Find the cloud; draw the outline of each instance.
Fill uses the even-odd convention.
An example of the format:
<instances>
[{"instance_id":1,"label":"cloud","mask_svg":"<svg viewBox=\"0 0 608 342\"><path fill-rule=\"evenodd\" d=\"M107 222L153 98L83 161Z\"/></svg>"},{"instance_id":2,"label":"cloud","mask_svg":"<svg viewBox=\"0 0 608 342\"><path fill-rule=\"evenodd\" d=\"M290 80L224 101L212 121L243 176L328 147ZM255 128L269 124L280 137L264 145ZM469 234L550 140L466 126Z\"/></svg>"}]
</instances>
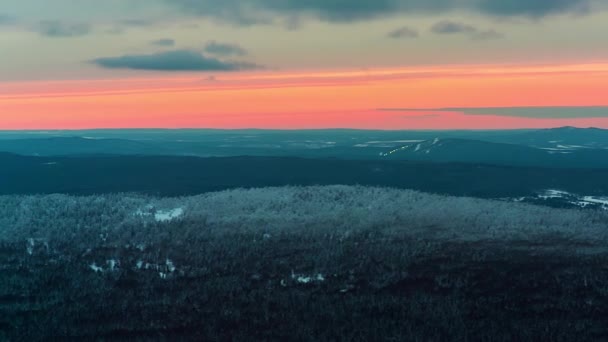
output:
<instances>
[{"instance_id":1,"label":"cloud","mask_svg":"<svg viewBox=\"0 0 608 342\"><path fill-rule=\"evenodd\" d=\"M95 59L91 62L103 68L112 69L151 70L160 71L232 71L261 68L254 64L244 62L226 61L214 58L207 57L197 51L191 50L174 50L171 51L145 55L127 55L115 57L107 57Z\"/></svg>"},{"instance_id":2,"label":"cloud","mask_svg":"<svg viewBox=\"0 0 608 342\"><path fill-rule=\"evenodd\" d=\"M431 28L431 32L438 34L450 34L469 33L473 33L478 32L476 28L470 25L458 22L451 21L447 20L443 20L434 24Z\"/></svg>"},{"instance_id":3,"label":"cloud","mask_svg":"<svg viewBox=\"0 0 608 342\"><path fill-rule=\"evenodd\" d=\"M83 36L91 33L92 29L90 25L86 23L69 23L56 20L50 21L41 21L34 30L44 36L51 37L70 37Z\"/></svg>"},{"instance_id":4,"label":"cloud","mask_svg":"<svg viewBox=\"0 0 608 342\"><path fill-rule=\"evenodd\" d=\"M169 47L175 46L176 42L174 39L166 38L161 39L155 40L150 42L150 44L158 46Z\"/></svg>"},{"instance_id":5,"label":"cloud","mask_svg":"<svg viewBox=\"0 0 608 342\"><path fill-rule=\"evenodd\" d=\"M7 25L12 25L16 23L17 21L15 17L8 15L0 13L0 26Z\"/></svg>"},{"instance_id":6,"label":"cloud","mask_svg":"<svg viewBox=\"0 0 608 342\"><path fill-rule=\"evenodd\" d=\"M330 0L252 0L248 1L236 0L164 0L166 4L173 6L189 14L225 20L237 24L246 25L275 22L276 17L314 17L323 21L340 22L347 22L391 16L407 13L416 14L424 13L433 14L439 14L455 11L465 11L494 16L519 16L533 18L538 18L550 15L578 13L586 13L592 10L592 4L601 4L601 0Z\"/></svg>"},{"instance_id":7,"label":"cloud","mask_svg":"<svg viewBox=\"0 0 608 342\"><path fill-rule=\"evenodd\" d=\"M222 43L214 41L207 42L204 47L204 50L206 53L218 56L244 56L248 54L247 50L235 44L226 43Z\"/></svg>"},{"instance_id":8,"label":"cloud","mask_svg":"<svg viewBox=\"0 0 608 342\"><path fill-rule=\"evenodd\" d=\"M157 22L153 20L143 19L124 19L123 20L119 20L116 24L121 26L128 27L148 27L153 26L157 24Z\"/></svg>"},{"instance_id":9,"label":"cloud","mask_svg":"<svg viewBox=\"0 0 608 342\"><path fill-rule=\"evenodd\" d=\"M608 117L608 107L599 106L597 107L570 107L567 106L563 107L498 107L476 108L429 108L425 109L407 108L379 108L378 111L387 112L432 112L425 115L435 115L439 113L461 113L467 115L491 115L508 117L531 118L556 119L579 118L599 118Z\"/></svg>"},{"instance_id":10,"label":"cloud","mask_svg":"<svg viewBox=\"0 0 608 342\"><path fill-rule=\"evenodd\" d=\"M412 28L405 26L403 26L388 33L387 36L390 38L396 39L405 38L415 38L419 37L419 35L418 31Z\"/></svg>"},{"instance_id":11,"label":"cloud","mask_svg":"<svg viewBox=\"0 0 608 342\"><path fill-rule=\"evenodd\" d=\"M105 31L105 33L110 34L123 34L129 30L134 29L145 29L153 27L162 25L161 21L157 20L147 19L137 19L131 18L133 19L124 19L113 21L113 26Z\"/></svg>"},{"instance_id":12,"label":"cloud","mask_svg":"<svg viewBox=\"0 0 608 342\"><path fill-rule=\"evenodd\" d=\"M484 40L501 39L505 37L504 34L492 29L485 30L481 30L471 25L465 24L464 23L447 20L443 20L436 23L432 26L430 30L435 34L444 35L463 34L468 35L471 39L476 40Z\"/></svg>"},{"instance_id":13,"label":"cloud","mask_svg":"<svg viewBox=\"0 0 608 342\"><path fill-rule=\"evenodd\" d=\"M552 14L565 13L585 14L591 10L592 6L596 1L590 0L482 0L477 2L479 10L482 12L502 16L519 16L523 15L531 17L540 17Z\"/></svg>"},{"instance_id":14,"label":"cloud","mask_svg":"<svg viewBox=\"0 0 608 342\"><path fill-rule=\"evenodd\" d=\"M472 39L477 40L488 40L501 39L506 38L504 34L493 29L489 29L489 30L480 31L476 32L472 35L471 36Z\"/></svg>"}]
</instances>

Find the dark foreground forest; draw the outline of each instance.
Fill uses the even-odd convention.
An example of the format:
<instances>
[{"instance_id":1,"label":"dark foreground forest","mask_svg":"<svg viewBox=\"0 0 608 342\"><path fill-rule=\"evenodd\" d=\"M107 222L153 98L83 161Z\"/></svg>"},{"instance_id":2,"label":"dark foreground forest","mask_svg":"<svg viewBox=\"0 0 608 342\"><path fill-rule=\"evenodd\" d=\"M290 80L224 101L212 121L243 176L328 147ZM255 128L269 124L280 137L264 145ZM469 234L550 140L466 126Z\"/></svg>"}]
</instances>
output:
<instances>
[{"instance_id":1,"label":"dark foreground forest","mask_svg":"<svg viewBox=\"0 0 608 342\"><path fill-rule=\"evenodd\" d=\"M328 341L600 341L608 339L608 211L563 209L478 199L435 196L411 191L350 186L290 187L227 191L182 198L159 198L128 194L79 197L62 195L0 196L0 340L17 341L59 340Z\"/></svg>"}]
</instances>

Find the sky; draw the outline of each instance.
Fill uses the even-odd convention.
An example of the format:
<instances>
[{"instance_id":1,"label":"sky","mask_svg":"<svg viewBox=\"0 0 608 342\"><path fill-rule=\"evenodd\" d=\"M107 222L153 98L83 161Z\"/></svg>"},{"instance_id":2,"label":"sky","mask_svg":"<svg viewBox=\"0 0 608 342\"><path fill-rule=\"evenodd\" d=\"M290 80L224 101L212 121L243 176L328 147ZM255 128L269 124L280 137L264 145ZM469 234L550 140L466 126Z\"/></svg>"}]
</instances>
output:
<instances>
[{"instance_id":1,"label":"sky","mask_svg":"<svg viewBox=\"0 0 608 342\"><path fill-rule=\"evenodd\" d=\"M557 127L565 125L608 128L608 19L608 0L177 0L0 0L0 129L59 129L156 127L251 128L486 129Z\"/></svg>"}]
</instances>

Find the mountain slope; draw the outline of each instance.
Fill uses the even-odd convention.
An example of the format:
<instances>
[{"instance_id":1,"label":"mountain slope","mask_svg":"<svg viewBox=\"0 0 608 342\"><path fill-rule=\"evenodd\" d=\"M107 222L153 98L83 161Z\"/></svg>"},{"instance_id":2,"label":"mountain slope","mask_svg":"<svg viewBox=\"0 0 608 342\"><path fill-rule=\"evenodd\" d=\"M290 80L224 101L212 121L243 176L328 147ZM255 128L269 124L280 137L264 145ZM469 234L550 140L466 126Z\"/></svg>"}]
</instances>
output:
<instances>
[{"instance_id":1,"label":"mountain slope","mask_svg":"<svg viewBox=\"0 0 608 342\"><path fill-rule=\"evenodd\" d=\"M0 151L26 155L44 156L61 155L105 154L113 153L126 154L141 154L153 151L153 146L144 142L124 139L101 139L72 136L70 137L57 137L26 139L0 140Z\"/></svg>"},{"instance_id":2,"label":"mountain slope","mask_svg":"<svg viewBox=\"0 0 608 342\"><path fill-rule=\"evenodd\" d=\"M564 145L577 146L587 148L608 148L608 130L596 128L579 128L567 126L556 128L535 130L531 131L515 132L508 134L504 134L484 137L480 140L485 140L497 142L518 144L539 147L546 147L550 148L559 145Z\"/></svg>"},{"instance_id":3,"label":"mountain slope","mask_svg":"<svg viewBox=\"0 0 608 342\"><path fill-rule=\"evenodd\" d=\"M551 148L545 149L522 145L491 142L477 140L457 139L441 139L437 138L420 143L408 144L387 153L383 157L392 160L412 160L446 162L461 162L482 163L502 165L555 167L582 168L591 167L608 167L608 150L598 149L565 149L555 149Z\"/></svg>"},{"instance_id":4,"label":"mountain slope","mask_svg":"<svg viewBox=\"0 0 608 342\"><path fill-rule=\"evenodd\" d=\"M608 212L569 210L467 198L453 198L393 189L333 186L329 187L289 187L227 191L191 197L166 198L132 195L63 196L0 196L0 341L383 341L604 341L608 339L606 287L608 252ZM179 213L172 218L158 219L169 212Z\"/></svg>"}]
</instances>

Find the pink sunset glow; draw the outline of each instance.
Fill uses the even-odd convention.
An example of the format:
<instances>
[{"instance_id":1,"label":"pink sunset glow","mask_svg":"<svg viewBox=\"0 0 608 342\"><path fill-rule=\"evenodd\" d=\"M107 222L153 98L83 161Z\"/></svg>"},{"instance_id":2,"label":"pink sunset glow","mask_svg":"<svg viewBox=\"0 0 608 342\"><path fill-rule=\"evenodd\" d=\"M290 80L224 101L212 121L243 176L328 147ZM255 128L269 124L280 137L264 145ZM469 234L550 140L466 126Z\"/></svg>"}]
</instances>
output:
<instances>
[{"instance_id":1,"label":"pink sunset glow","mask_svg":"<svg viewBox=\"0 0 608 342\"><path fill-rule=\"evenodd\" d=\"M23 82L0 83L0 129L51 129L184 127L203 128L276 128L287 129L310 128L411 129L492 129L553 127L565 125L608 128L608 118L601 117L547 118L521 117L487 114L468 115L461 112L431 111L417 111L413 109L445 108L508 107L608 106L608 63L580 63L560 65L481 65L401 68L370 70L333 70L329 71L230 73L212 77L195 74L159 74L155 77L137 77L106 80L91 80ZM407 108L403 110L383 111L379 108Z\"/></svg>"}]
</instances>

